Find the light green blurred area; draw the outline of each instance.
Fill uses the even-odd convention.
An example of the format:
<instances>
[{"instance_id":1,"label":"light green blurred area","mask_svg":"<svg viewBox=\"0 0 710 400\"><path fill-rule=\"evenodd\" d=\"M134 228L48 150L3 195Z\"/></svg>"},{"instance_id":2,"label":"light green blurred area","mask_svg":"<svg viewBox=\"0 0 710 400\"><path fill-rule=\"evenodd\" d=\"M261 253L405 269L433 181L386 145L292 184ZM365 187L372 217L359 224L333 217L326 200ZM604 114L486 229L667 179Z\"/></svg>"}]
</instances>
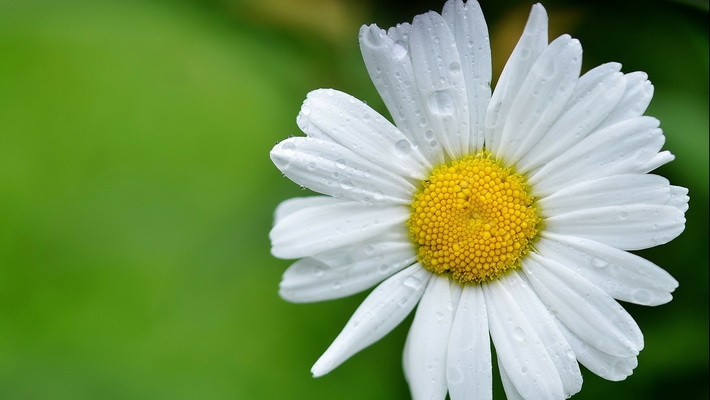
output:
<instances>
[{"instance_id":1,"label":"light green blurred area","mask_svg":"<svg viewBox=\"0 0 710 400\"><path fill-rule=\"evenodd\" d=\"M413 14L400 15L372 4L331 0L273 1L176 1L0 0L0 399L397 399L409 396L401 371L401 353L409 322L326 377L311 379L309 368L336 335L365 295L320 304L292 305L277 296L279 278L289 262L270 257L268 237L274 206L287 197L309 195L280 175L267 156L275 142L298 132L294 119L308 90L331 86L358 96L384 112L358 55L357 30L362 23L411 20ZM585 386L578 398L664 398L681 390L687 399L707 399L708 201L708 84L707 23L697 24L706 11L667 2L643 12L646 19L631 19L627 8L598 20L599 8L556 3L549 13L567 22L584 44L586 68L611 60L624 61L624 71L646 70L657 87L649 113L661 119L669 148L678 159L660 171L675 183L691 188L691 202L686 233L671 244L642 253L670 271L681 282L674 301L658 308L627 307L645 332L646 346L634 375L621 383L606 382L585 371ZM492 34L530 5L482 4L496 19L489 20ZM424 8L440 10L442 2L431 2Z\"/></svg>"}]
</instances>

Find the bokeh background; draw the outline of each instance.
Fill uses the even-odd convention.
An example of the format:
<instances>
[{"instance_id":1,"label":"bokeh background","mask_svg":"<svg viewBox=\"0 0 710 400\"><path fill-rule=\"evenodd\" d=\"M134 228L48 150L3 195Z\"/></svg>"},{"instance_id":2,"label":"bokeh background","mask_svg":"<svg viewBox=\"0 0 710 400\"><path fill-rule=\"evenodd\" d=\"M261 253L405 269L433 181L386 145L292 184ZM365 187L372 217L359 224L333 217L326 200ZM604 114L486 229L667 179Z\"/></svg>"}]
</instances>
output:
<instances>
[{"instance_id":1,"label":"bokeh background","mask_svg":"<svg viewBox=\"0 0 710 400\"><path fill-rule=\"evenodd\" d=\"M274 206L288 197L308 195L279 173L267 156L275 142L298 132L294 119L308 90L329 86L353 94L386 113L368 77L356 43L360 24L375 22L385 28L431 9L440 11L444 1L251 0L0 0L0 399L406 399L409 393L401 371L401 352L410 320L327 376L311 379L309 368L344 325L365 294L319 304L293 305L277 296L279 277L290 262L270 257L268 237ZM686 232L667 246L640 252L672 273L680 283L672 303L654 308L627 306L645 333L646 345L634 374L622 383L607 382L584 370L585 385L576 399L708 399L708 0L566 1L547 0L552 37L567 32L583 41L586 70L607 60L622 62L625 72L647 70L657 90L648 113L659 118L676 161L660 169L675 184L690 187L691 201ZM491 30L496 76L518 38L532 1L481 0ZM501 382L495 381L495 397L502 398Z\"/></svg>"}]
</instances>

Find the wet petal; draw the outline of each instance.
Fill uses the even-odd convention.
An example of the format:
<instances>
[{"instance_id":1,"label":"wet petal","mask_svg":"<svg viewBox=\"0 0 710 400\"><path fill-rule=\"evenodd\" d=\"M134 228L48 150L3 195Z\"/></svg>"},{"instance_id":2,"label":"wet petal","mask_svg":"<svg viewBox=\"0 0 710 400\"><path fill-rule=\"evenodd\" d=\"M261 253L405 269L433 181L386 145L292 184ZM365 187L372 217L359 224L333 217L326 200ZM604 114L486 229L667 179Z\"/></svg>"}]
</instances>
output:
<instances>
[{"instance_id":1,"label":"wet petal","mask_svg":"<svg viewBox=\"0 0 710 400\"><path fill-rule=\"evenodd\" d=\"M548 20L546 11L542 5L536 4L532 6L531 12L521 37L511 55L503 70L493 93L486 112L485 120L486 130L485 134L486 146L493 151L499 149L501 135L514 100L533 64L546 47L548 43L547 32Z\"/></svg>"},{"instance_id":2,"label":"wet petal","mask_svg":"<svg viewBox=\"0 0 710 400\"><path fill-rule=\"evenodd\" d=\"M442 16L434 12L415 16L410 33L410 49L414 74L419 95L425 107L422 115L428 122L430 128L449 156L454 159L461 157L468 151L470 132L470 119L468 109L468 97L459 54L453 35Z\"/></svg>"},{"instance_id":3,"label":"wet petal","mask_svg":"<svg viewBox=\"0 0 710 400\"><path fill-rule=\"evenodd\" d=\"M515 163L535 146L558 118L573 92L580 73L582 58L582 49L578 40L572 38L568 35L563 35L553 41L542 53L535 62L520 88L510 109L497 148L490 148L494 153L500 156L505 163L510 165Z\"/></svg>"},{"instance_id":4,"label":"wet petal","mask_svg":"<svg viewBox=\"0 0 710 400\"><path fill-rule=\"evenodd\" d=\"M314 191L335 197L367 203L408 204L416 187L403 177L371 162L341 145L328 140L299 137L292 137L281 142L273 148L270 155L273 162L287 177L297 183Z\"/></svg>"},{"instance_id":5,"label":"wet petal","mask_svg":"<svg viewBox=\"0 0 710 400\"><path fill-rule=\"evenodd\" d=\"M628 357L637 355L643 347L643 336L638 326L628 313L610 296L578 274L555 261L543 257L531 252L522 264L523 270L542 301L555 316L573 332L590 345L615 356Z\"/></svg>"},{"instance_id":6,"label":"wet petal","mask_svg":"<svg viewBox=\"0 0 710 400\"><path fill-rule=\"evenodd\" d=\"M623 250L636 250L648 248L667 243L682 233L685 226L685 220L684 213L673 206L659 205L634 204L623 206L610 206L580 210L545 218L546 230L554 233L591 239Z\"/></svg>"},{"instance_id":7,"label":"wet petal","mask_svg":"<svg viewBox=\"0 0 710 400\"><path fill-rule=\"evenodd\" d=\"M447 391L446 367L447 363L446 359L450 333L454 317L454 313L461 290L460 286L446 277L433 275L421 299L408 335L404 351L404 367L405 375L409 384L413 399L445 399Z\"/></svg>"},{"instance_id":8,"label":"wet petal","mask_svg":"<svg viewBox=\"0 0 710 400\"><path fill-rule=\"evenodd\" d=\"M638 304L653 306L669 302L672 298L671 292L678 287L678 282L667 272L653 263L643 258L628 252L614 248L592 240L545 232L542 237L536 244L536 251L546 258L552 259L573 270L603 290L611 296L617 299Z\"/></svg>"},{"instance_id":9,"label":"wet petal","mask_svg":"<svg viewBox=\"0 0 710 400\"><path fill-rule=\"evenodd\" d=\"M479 285L465 285L463 289L459 303L455 313L447 354L447 379L451 400L481 399L479 400L492 399L492 365L487 310L483 291Z\"/></svg>"},{"instance_id":10,"label":"wet petal","mask_svg":"<svg viewBox=\"0 0 710 400\"><path fill-rule=\"evenodd\" d=\"M421 153L433 164L438 164L444 160L444 151L441 143L436 140L432 129L422 113L426 106L420 97L416 86L409 45L410 24L402 24L393 28L387 33L375 25L363 26L360 31L360 46L365 64L374 84L398 128L411 139Z\"/></svg>"},{"instance_id":11,"label":"wet petal","mask_svg":"<svg viewBox=\"0 0 710 400\"><path fill-rule=\"evenodd\" d=\"M653 96L654 88L650 81L647 80L647 74L643 72L637 71L625 75L625 79L627 83L625 92L621 100L607 118L600 124L600 128L612 125L621 121L643 115Z\"/></svg>"},{"instance_id":12,"label":"wet petal","mask_svg":"<svg viewBox=\"0 0 710 400\"><path fill-rule=\"evenodd\" d=\"M408 138L392 124L365 103L347 94L331 89L322 89L311 92L304 103L297 119L299 126L309 137L328 138L345 147L374 164L403 176L418 179L425 179L430 166Z\"/></svg>"},{"instance_id":13,"label":"wet petal","mask_svg":"<svg viewBox=\"0 0 710 400\"><path fill-rule=\"evenodd\" d=\"M383 282L368 296L358 308L345 326L343 330L314 365L311 371L316 377L326 374L356 353L382 338L401 322L412 310L420 299L432 274L417 264L402 271Z\"/></svg>"},{"instance_id":14,"label":"wet petal","mask_svg":"<svg viewBox=\"0 0 710 400\"><path fill-rule=\"evenodd\" d=\"M536 330L513 294L507 277L503 276L482 286L486 300L491 337L502 367L516 390L525 399L544 399L563 398L563 386L556 368L550 357L544 344L538 336Z\"/></svg>"},{"instance_id":15,"label":"wet petal","mask_svg":"<svg viewBox=\"0 0 710 400\"><path fill-rule=\"evenodd\" d=\"M269 236L272 244L272 254L277 257L288 259L307 257L330 250L359 242L395 228L406 221L409 217L410 212L406 206L373 207L355 202L334 200L328 204L320 204L302 208L280 218L270 232Z\"/></svg>"},{"instance_id":16,"label":"wet petal","mask_svg":"<svg viewBox=\"0 0 710 400\"><path fill-rule=\"evenodd\" d=\"M589 71L580 77L570 98L565 108L559 117L544 135L527 153L523 154L516 166L520 171L525 172L538 168L551 160L571 147L583 138L589 135L609 114L620 100L624 92L626 84L623 74L619 72L621 66L617 63L608 63L599 66Z\"/></svg>"},{"instance_id":17,"label":"wet petal","mask_svg":"<svg viewBox=\"0 0 710 400\"><path fill-rule=\"evenodd\" d=\"M552 194L539 200L539 205L547 215L557 215L585 209L636 204L646 204L663 205L670 201L671 195L671 189L669 181L661 176L643 174L625 174L605 177L583 182L563 188Z\"/></svg>"},{"instance_id":18,"label":"wet petal","mask_svg":"<svg viewBox=\"0 0 710 400\"><path fill-rule=\"evenodd\" d=\"M491 52L487 25L478 1L469 1L465 3L460 0L446 2L442 14L454 36L461 61L460 65L464 76L468 99L471 133L468 152L477 152L483 148L485 137L485 114L491 95L491 81L492 77Z\"/></svg>"},{"instance_id":19,"label":"wet petal","mask_svg":"<svg viewBox=\"0 0 710 400\"><path fill-rule=\"evenodd\" d=\"M567 341L571 346L579 362L595 374L605 379L613 381L620 381L631 375L638 364L637 357L633 356L627 357L617 357L603 352L589 345L568 329L565 325L560 323L559 325L560 329L567 339Z\"/></svg>"},{"instance_id":20,"label":"wet petal","mask_svg":"<svg viewBox=\"0 0 710 400\"><path fill-rule=\"evenodd\" d=\"M308 302L321 301L348 296L371 287L402 269L415 263L416 259L414 248L406 237L397 240L387 239L385 234L353 245L298 260L287 269L280 284L279 294L286 300L293 302Z\"/></svg>"},{"instance_id":21,"label":"wet petal","mask_svg":"<svg viewBox=\"0 0 710 400\"><path fill-rule=\"evenodd\" d=\"M633 173L644 173L647 162L655 157L665 141L662 131L658 127L659 121L650 117L640 117L625 121L595 132L579 142L567 151L552 160L530 176L529 183L534 186L537 195L542 196L550 194L572 184L605 176Z\"/></svg>"}]
</instances>

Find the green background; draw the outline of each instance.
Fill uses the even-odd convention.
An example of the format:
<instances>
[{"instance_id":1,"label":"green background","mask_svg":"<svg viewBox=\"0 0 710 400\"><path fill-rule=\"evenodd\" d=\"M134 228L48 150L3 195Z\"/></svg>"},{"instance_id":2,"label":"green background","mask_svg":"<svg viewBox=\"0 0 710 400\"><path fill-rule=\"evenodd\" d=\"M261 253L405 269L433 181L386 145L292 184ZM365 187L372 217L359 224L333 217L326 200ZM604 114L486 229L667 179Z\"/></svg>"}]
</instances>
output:
<instances>
[{"instance_id":1,"label":"green background","mask_svg":"<svg viewBox=\"0 0 710 400\"><path fill-rule=\"evenodd\" d=\"M357 36L360 24L375 22L386 28L430 9L440 11L443 1L357 2L342 0L218 0L204 1L116 0L0 0L0 399L407 399L400 361L409 318L391 334L323 378L312 379L309 370L366 294L323 303L294 306L276 295L280 276L290 262L270 257L268 236L274 207L286 198L308 194L280 175L267 156L275 142L298 132L294 119L308 90L330 86L350 93L385 112L360 59ZM690 187L691 201L686 232L670 244L641 253L673 273L680 283L672 303L654 308L627 306L645 333L646 345L634 374L622 382L607 382L584 370L585 385L576 399L708 399L708 1L658 1L594 2L552 1L545 3L550 15L552 37L567 32L583 41L586 70L605 61L621 61L625 72L647 70L657 90L648 113L660 119L667 137L666 145L678 158L660 171L675 184ZM482 0L492 37L495 76L500 70L523 26L531 2ZM496 380L496 398L502 398L502 388Z\"/></svg>"}]
</instances>

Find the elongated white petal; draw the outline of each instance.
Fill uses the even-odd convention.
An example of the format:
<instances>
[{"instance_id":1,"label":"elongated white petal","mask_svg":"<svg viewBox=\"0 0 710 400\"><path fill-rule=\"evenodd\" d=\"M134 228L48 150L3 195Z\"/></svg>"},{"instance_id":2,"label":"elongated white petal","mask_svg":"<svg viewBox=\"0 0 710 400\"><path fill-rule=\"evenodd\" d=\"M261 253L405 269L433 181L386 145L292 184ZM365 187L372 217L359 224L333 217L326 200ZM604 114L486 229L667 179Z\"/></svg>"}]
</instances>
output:
<instances>
[{"instance_id":1,"label":"elongated white petal","mask_svg":"<svg viewBox=\"0 0 710 400\"><path fill-rule=\"evenodd\" d=\"M647 74L643 72L637 71L625 75L625 79L627 83L625 92L621 100L607 118L600 124L600 128L612 125L621 121L643 115L653 96L654 88L650 81L647 80Z\"/></svg>"},{"instance_id":2,"label":"elongated white petal","mask_svg":"<svg viewBox=\"0 0 710 400\"><path fill-rule=\"evenodd\" d=\"M601 377L608 380L615 381L623 380L632 374L634 368L639 364L636 356L622 357L613 356L603 352L588 344L581 339L569 330L565 325L560 323L559 328L565 336L572 348L578 361L592 372Z\"/></svg>"},{"instance_id":3,"label":"elongated white petal","mask_svg":"<svg viewBox=\"0 0 710 400\"><path fill-rule=\"evenodd\" d=\"M565 399L580 391L582 384L582 376L576 359L572 350L562 334L550 313L518 271L513 270L506 276L508 286L516 300L531 323L537 335L547 350L550 358L555 366L563 387Z\"/></svg>"},{"instance_id":4,"label":"elongated white petal","mask_svg":"<svg viewBox=\"0 0 710 400\"><path fill-rule=\"evenodd\" d=\"M305 208L324 206L345 202L328 196L311 196L309 197L298 197L285 200L280 203L277 207L274 214L275 224L285 217L293 213Z\"/></svg>"},{"instance_id":5,"label":"elongated white petal","mask_svg":"<svg viewBox=\"0 0 710 400\"><path fill-rule=\"evenodd\" d=\"M364 290L383 280L402 269L415 263L416 257L413 245L405 239L397 241L383 241L381 235L372 239L317 255L301 259L296 262L287 269L280 284L280 294L282 298L294 302L308 302L328 300L347 296Z\"/></svg>"},{"instance_id":6,"label":"elongated white petal","mask_svg":"<svg viewBox=\"0 0 710 400\"><path fill-rule=\"evenodd\" d=\"M501 362L500 357L497 357L497 361L499 366L499 370L503 387L506 395L507 400L526 400L520 394L515 387L508 374L503 363Z\"/></svg>"},{"instance_id":7,"label":"elongated white petal","mask_svg":"<svg viewBox=\"0 0 710 400\"><path fill-rule=\"evenodd\" d=\"M328 373L350 357L383 337L402 321L413 309L421 297L432 274L422 268L419 264L415 264L388 279L378 286L363 302L358 308L345 326L343 330L314 365L311 371L313 375L317 377Z\"/></svg>"},{"instance_id":8,"label":"elongated white petal","mask_svg":"<svg viewBox=\"0 0 710 400\"><path fill-rule=\"evenodd\" d=\"M495 153L500 149L500 138L514 100L533 64L546 47L548 42L547 24L548 20L546 11L542 5L536 3L532 8L531 12L521 37L511 55L502 72L491 98L486 114L485 120L486 130L485 134L486 146Z\"/></svg>"},{"instance_id":9,"label":"elongated white petal","mask_svg":"<svg viewBox=\"0 0 710 400\"><path fill-rule=\"evenodd\" d=\"M653 263L639 256L591 240L544 232L542 237L536 244L536 251L544 257L555 260L578 273L616 299L651 306L666 303L672 299L671 292L678 287L678 282L667 272Z\"/></svg>"},{"instance_id":10,"label":"elongated white petal","mask_svg":"<svg viewBox=\"0 0 710 400\"><path fill-rule=\"evenodd\" d=\"M367 203L408 204L416 187L402 176L374 164L343 146L328 140L299 137L292 137L281 142L273 148L270 155L273 162L289 179L314 191L335 197Z\"/></svg>"},{"instance_id":11,"label":"elongated white petal","mask_svg":"<svg viewBox=\"0 0 710 400\"><path fill-rule=\"evenodd\" d=\"M293 212L277 220L269 235L272 245L272 254L277 257L285 259L306 257L355 243L380 234L404 223L408 218L410 213L407 207L401 206L375 207L369 206L356 202L335 200L329 204L317 205L301 209Z\"/></svg>"},{"instance_id":12,"label":"elongated white petal","mask_svg":"<svg viewBox=\"0 0 710 400\"><path fill-rule=\"evenodd\" d=\"M405 346L403 360L405 375L409 384L413 399L445 399L447 391L447 380L446 359L450 333L461 288L446 277L433 275L418 306Z\"/></svg>"},{"instance_id":13,"label":"elongated white petal","mask_svg":"<svg viewBox=\"0 0 710 400\"><path fill-rule=\"evenodd\" d=\"M610 296L572 270L554 261L531 252L522 264L526 276L542 301L554 315L584 341L597 348L610 354L622 357L636 356L643 347L643 336L638 326L628 313Z\"/></svg>"},{"instance_id":14,"label":"elongated white petal","mask_svg":"<svg viewBox=\"0 0 710 400\"><path fill-rule=\"evenodd\" d=\"M486 304L482 289L479 285L465 285L463 289L459 303L455 313L447 353L447 379L450 396L452 400L480 399L481 400L492 399L492 366L488 318Z\"/></svg>"},{"instance_id":15,"label":"elongated white petal","mask_svg":"<svg viewBox=\"0 0 710 400\"><path fill-rule=\"evenodd\" d=\"M526 172L538 168L565 151L592 132L609 114L620 100L626 87L626 80L620 71L621 65L617 63L608 63L599 66L589 71L580 77L570 98L565 108L559 117L539 141L525 154L520 159L516 165L521 172Z\"/></svg>"},{"instance_id":16,"label":"elongated white petal","mask_svg":"<svg viewBox=\"0 0 710 400\"><path fill-rule=\"evenodd\" d=\"M311 92L304 103L297 119L299 126L309 137L320 138L328 138L345 147L374 164L403 176L418 179L425 179L430 165L405 135L376 111L363 102L345 93L331 89L322 89Z\"/></svg>"},{"instance_id":17,"label":"elongated white petal","mask_svg":"<svg viewBox=\"0 0 710 400\"><path fill-rule=\"evenodd\" d=\"M506 371L508 377L519 394L525 399L563 399L563 386L555 365L552 361L544 344L538 336L536 330L511 291L507 277L503 276L482 286L486 300L491 337L495 347L501 365Z\"/></svg>"},{"instance_id":18,"label":"elongated white petal","mask_svg":"<svg viewBox=\"0 0 710 400\"><path fill-rule=\"evenodd\" d=\"M590 239L624 250L637 250L657 246L668 242L678 236L684 230L685 224L684 213L674 206L662 205L633 204L622 206L610 206L580 210L550 217L545 220L546 228L550 232Z\"/></svg>"},{"instance_id":19,"label":"elongated white petal","mask_svg":"<svg viewBox=\"0 0 710 400\"><path fill-rule=\"evenodd\" d=\"M477 152L483 148L485 137L485 114L491 95L491 81L492 77L491 54L487 25L478 1L447 1L443 9L442 14L454 36L461 61L460 65L465 81L468 100L471 134L468 152Z\"/></svg>"},{"instance_id":20,"label":"elongated white petal","mask_svg":"<svg viewBox=\"0 0 710 400\"><path fill-rule=\"evenodd\" d=\"M568 35L563 35L553 41L542 53L535 62L520 88L510 109L507 120L501 134L498 150L493 150L509 165L516 163L521 157L529 152L549 130L564 108L573 92L580 73L582 58L582 49L578 40L572 38Z\"/></svg>"},{"instance_id":21,"label":"elongated white petal","mask_svg":"<svg viewBox=\"0 0 710 400\"><path fill-rule=\"evenodd\" d=\"M444 160L444 151L441 143L436 140L428 121L421 115L426 106L422 100L417 89L410 52L409 39L410 24L402 24L390 30L389 34L375 25L365 26L361 28L359 37L361 50L368 72L373 82L398 128L411 139L421 153L433 164L438 164Z\"/></svg>"},{"instance_id":22,"label":"elongated white petal","mask_svg":"<svg viewBox=\"0 0 710 400\"><path fill-rule=\"evenodd\" d=\"M647 162L655 157L665 141L662 131L658 127L659 121L650 117L639 117L634 119L627 120L593 133L579 142L567 151L552 160L530 176L529 182L535 189L537 195L542 196L552 193L566 186L579 182L610 175L647 172L645 168Z\"/></svg>"},{"instance_id":23,"label":"elongated white petal","mask_svg":"<svg viewBox=\"0 0 710 400\"><path fill-rule=\"evenodd\" d=\"M666 204L674 207L683 212L687 211L689 207L688 203L689 203L688 189L684 187L671 186L671 197Z\"/></svg>"},{"instance_id":24,"label":"elongated white petal","mask_svg":"<svg viewBox=\"0 0 710 400\"><path fill-rule=\"evenodd\" d=\"M436 138L443 145L446 152L453 159L459 158L468 151L470 132L470 119L468 109L468 97L459 54L453 35L442 16L434 12L415 16L410 33L410 48L414 75L420 98L425 106L422 117L426 119Z\"/></svg>"},{"instance_id":25,"label":"elongated white petal","mask_svg":"<svg viewBox=\"0 0 710 400\"><path fill-rule=\"evenodd\" d=\"M668 180L660 176L643 174L626 174L600 178L565 187L547 197L540 199L539 204L547 215L557 215L590 208L638 204L663 205L669 202L671 197L671 188Z\"/></svg>"}]
</instances>

